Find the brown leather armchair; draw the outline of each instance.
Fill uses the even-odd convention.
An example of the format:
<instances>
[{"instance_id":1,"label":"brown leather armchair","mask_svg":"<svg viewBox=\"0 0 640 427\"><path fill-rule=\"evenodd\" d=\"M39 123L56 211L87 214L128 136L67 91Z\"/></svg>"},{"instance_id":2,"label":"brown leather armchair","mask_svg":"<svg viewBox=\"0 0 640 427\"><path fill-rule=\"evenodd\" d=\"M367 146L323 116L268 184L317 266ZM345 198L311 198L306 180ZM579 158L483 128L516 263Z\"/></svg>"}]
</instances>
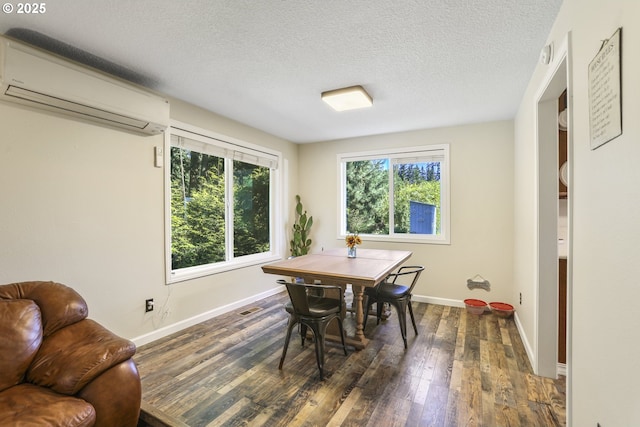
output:
<instances>
[{"instance_id":1,"label":"brown leather armchair","mask_svg":"<svg viewBox=\"0 0 640 427\"><path fill-rule=\"evenodd\" d=\"M132 357L137 349L133 343L114 334L87 317L88 311L86 302L76 291L59 283L34 281L0 285L0 425L19 425L133 427L137 426L141 399L141 385L139 373Z\"/></svg>"}]
</instances>

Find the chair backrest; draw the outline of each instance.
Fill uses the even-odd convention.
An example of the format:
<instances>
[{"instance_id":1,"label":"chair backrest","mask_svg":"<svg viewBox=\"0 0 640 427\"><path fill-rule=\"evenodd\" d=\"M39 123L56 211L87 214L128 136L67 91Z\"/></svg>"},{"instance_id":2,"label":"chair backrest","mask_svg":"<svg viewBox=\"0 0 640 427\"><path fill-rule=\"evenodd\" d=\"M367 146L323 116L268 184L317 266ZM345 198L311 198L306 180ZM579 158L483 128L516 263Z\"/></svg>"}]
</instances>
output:
<instances>
[{"instance_id":1,"label":"chair backrest","mask_svg":"<svg viewBox=\"0 0 640 427\"><path fill-rule=\"evenodd\" d=\"M295 312L302 315L308 315L310 314L308 297L307 296L306 288L304 284L292 283L285 283L292 304Z\"/></svg>"},{"instance_id":2,"label":"chair backrest","mask_svg":"<svg viewBox=\"0 0 640 427\"><path fill-rule=\"evenodd\" d=\"M300 315L310 315L310 300L321 298L327 300L332 298L321 297L318 295L324 295L324 291L331 290L338 290L339 299L336 299L336 305L341 306L342 304L342 295L340 287L317 284L291 283L281 279L276 282L286 286L294 311Z\"/></svg>"},{"instance_id":3,"label":"chair backrest","mask_svg":"<svg viewBox=\"0 0 640 427\"><path fill-rule=\"evenodd\" d=\"M398 284L402 284L409 287L409 293L411 293L425 267L423 266L403 266L398 269L398 271L389 275L386 281L390 283ZM400 279L399 283L396 282Z\"/></svg>"}]
</instances>

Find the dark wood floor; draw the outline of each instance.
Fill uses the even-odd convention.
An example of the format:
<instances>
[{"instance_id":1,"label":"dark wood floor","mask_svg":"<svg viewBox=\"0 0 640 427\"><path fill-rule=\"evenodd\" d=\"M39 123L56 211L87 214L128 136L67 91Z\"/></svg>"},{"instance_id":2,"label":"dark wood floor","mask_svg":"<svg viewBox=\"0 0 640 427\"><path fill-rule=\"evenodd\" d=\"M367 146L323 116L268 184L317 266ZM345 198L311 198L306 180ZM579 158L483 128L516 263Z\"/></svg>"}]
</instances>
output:
<instances>
[{"instance_id":1,"label":"dark wood floor","mask_svg":"<svg viewBox=\"0 0 640 427\"><path fill-rule=\"evenodd\" d=\"M282 307L287 298L285 292L223 315L139 348L135 358L142 376L144 419L155 419L148 425L203 426L505 426L540 427L565 425L565 385L563 380L551 380L533 375L513 319L501 319L490 313L479 316L468 314L464 309L413 302L420 335L416 337L410 325L408 335L409 349L404 350L396 315L376 326L375 318L371 317L364 334L372 340L365 349L344 355L340 347L332 343L327 344L325 381L319 381L312 342L307 341L302 349L299 338L292 339L282 371L277 369L284 339L287 315ZM348 313L346 323L353 329L353 317Z\"/></svg>"}]
</instances>

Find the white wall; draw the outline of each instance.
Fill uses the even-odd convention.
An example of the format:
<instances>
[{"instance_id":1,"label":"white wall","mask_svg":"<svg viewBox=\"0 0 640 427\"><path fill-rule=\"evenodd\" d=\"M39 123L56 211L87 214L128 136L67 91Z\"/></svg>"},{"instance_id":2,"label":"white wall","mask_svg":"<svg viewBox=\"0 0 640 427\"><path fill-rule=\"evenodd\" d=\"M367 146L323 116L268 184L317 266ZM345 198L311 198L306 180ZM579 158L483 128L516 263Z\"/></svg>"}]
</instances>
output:
<instances>
[{"instance_id":1,"label":"white wall","mask_svg":"<svg viewBox=\"0 0 640 427\"><path fill-rule=\"evenodd\" d=\"M30 280L54 280L75 288L88 302L90 316L115 332L129 339L144 336L148 339L158 337L152 333L170 325L183 325L185 321L276 288L274 278L267 276L256 266L166 286L164 274L164 170L153 166L153 148L163 144L163 136L139 136L44 113L2 104L0 108L0 195L2 202L0 213L0 284ZM288 161L289 190L295 195L297 146L176 100L172 100L172 118L280 151ZM146 298L155 298L156 310L148 314L143 313Z\"/></svg>"},{"instance_id":2,"label":"white wall","mask_svg":"<svg viewBox=\"0 0 640 427\"><path fill-rule=\"evenodd\" d=\"M640 200L638 196L640 147L640 96L640 84L637 77L640 73L640 2L633 0L565 0L549 38L557 47L570 31L572 51L570 62L569 82L572 98L572 133L573 167L570 190L572 207L570 222L573 238L569 264L572 271L571 336L569 359L570 423L574 426L594 426L599 422L602 427L640 426L640 344L637 338L640 323L634 303L640 298L640 264L637 259L640 236ZM535 126L533 114L536 93L541 89L548 67L538 65L515 122L516 133L515 164L515 292L535 293L534 235L535 223ZM611 36L618 27L622 27L622 69L623 135L593 151L589 147L588 65L595 56L603 40ZM526 306L521 309L521 320L527 335L533 334L535 319L532 299L527 299Z\"/></svg>"},{"instance_id":3,"label":"white wall","mask_svg":"<svg viewBox=\"0 0 640 427\"><path fill-rule=\"evenodd\" d=\"M391 147L407 147L446 143L450 144L451 171L451 245L386 243L365 241L361 247L368 248L409 249L415 253L408 262L425 265L426 269L416 288L416 299L427 297L437 301L451 303L472 297L490 301L516 302L512 299L513 155L513 127L511 121L499 122L408 132L301 145L299 149L300 193L306 208L314 218L312 251L319 251L323 248L344 247L344 241L338 238L338 174L337 153L367 151ZM469 290L465 282L478 273L492 284L490 293L480 289Z\"/></svg>"}]
</instances>

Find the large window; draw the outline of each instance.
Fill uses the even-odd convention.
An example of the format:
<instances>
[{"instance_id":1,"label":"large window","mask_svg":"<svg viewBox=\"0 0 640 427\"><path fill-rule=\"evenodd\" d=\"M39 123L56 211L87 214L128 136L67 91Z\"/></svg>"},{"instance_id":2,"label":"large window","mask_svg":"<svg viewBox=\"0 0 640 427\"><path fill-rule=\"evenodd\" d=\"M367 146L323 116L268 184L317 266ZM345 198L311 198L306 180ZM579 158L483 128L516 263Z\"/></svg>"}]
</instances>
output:
<instances>
[{"instance_id":1,"label":"large window","mask_svg":"<svg viewBox=\"0 0 640 427\"><path fill-rule=\"evenodd\" d=\"M362 236L373 240L412 241L428 243L449 243L449 145L439 145L373 152L340 154L338 158L341 173L340 206L340 236L349 233L358 233Z\"/></svg>"},{"instance_id":2,"label":"large window","mask_svg":"<svg viewBox=\"0 0 640 427\"><path fill-rule=\"evenodd\" d=\"M278 162L278 155L241 142L224 140L200 130L196 133L172 126L169 141L169 201L168 214L170 218L168 246L168 282L184 280L259 262L263 262L276 254L274 230L276 190L275 178Z\"/></svg>"}]
</instances>

